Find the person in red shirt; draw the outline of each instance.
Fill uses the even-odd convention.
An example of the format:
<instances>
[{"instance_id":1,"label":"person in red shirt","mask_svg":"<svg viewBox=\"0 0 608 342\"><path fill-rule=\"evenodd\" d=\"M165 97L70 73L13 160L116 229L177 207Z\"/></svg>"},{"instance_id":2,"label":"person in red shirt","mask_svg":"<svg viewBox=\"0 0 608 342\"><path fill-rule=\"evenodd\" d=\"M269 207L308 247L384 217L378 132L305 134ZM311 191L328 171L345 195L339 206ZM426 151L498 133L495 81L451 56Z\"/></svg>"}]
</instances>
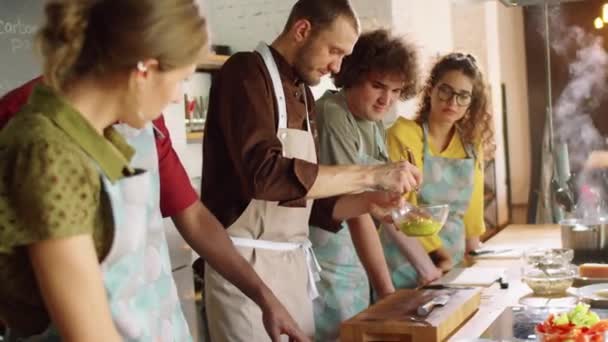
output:
<instances>
[{"instance_id":1,"label":"person in red shirt","mask_svg":"<svg viewBox=\"0 0 608 342\"><path fill-rule=\"evenodd\" d=\"M200 201L178 156L172 146L169 132L162 116L152 122L157 130L156 142L159 164L160 186L160 207L163 217L171 217L175 225L188 244L209 264L260 306L264 314L267 331L274 342L279 340L280 334L286 334L298 341L308 341L286 310L249 264L235 249L224 228ZM0 129L2 129L27 101L36 84L42 82L42 78L38 77L11 91L0 99Z\"/></svg>"}]
</instances>

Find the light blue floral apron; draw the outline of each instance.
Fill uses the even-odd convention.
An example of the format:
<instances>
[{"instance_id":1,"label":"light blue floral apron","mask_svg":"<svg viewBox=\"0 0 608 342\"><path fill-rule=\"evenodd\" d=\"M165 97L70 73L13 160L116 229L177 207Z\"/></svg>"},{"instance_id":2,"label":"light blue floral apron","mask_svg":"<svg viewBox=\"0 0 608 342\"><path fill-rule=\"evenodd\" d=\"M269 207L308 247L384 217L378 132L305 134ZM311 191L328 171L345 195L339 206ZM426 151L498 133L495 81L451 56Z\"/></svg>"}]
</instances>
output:
<instances>
[{"instance_id":1,"label":"light blue floral apron","mask_svg":"<svg viewBox=\"0 0 608 342\"><path fill-rule=\"evenodd\" d=\"M122 124L113 126L127 138L128 143L136 150L131 165L138 170L137 174L112 183L105 175L101 174L104 189L111 203L114 226L114 236L110 251L101 264L104 282L113 320L118 331L125 342L143 342L152 341L172 342L193 341L182 311L172 273L166 239L159 207L160 195L160 186L157 154L152 125L148 124L144 130L135 130ZM42 335L21 339L28 342L49 341L60 341L56 330L52 327Z\"/></svg>"},{"instance_id":2,"label":"light blue floral apron","mask_svg":"<svg viewBox=\"0 0 608 342\"><path fill-rule=\"evenodd\" d=\"M338 339L340 323L350 318L368 307L370 303L370 290L368 278L365 269L361 263L354 247L348 227L346 222L342 222L342 229L336 233L332 233L313 226L310 229L310 237L316 257L321 267L320 278L318 284L319 296L314 302L316 341L334 341ZM384 139L380 132L376 130L374 135L376 143L380 150L378 157L367 154L363 146L363 140L357 124L355 123L359 135L358 164L365 165L370 165L388 162L388 156Z\"/></svg>"},{"instance_id":3,"label":"light blue floral apron","mask_svg":"<svg viewBox=\"0 0 608 342\"><path fill-rule=\"evenodd\" d=\"M433 156L430 152L427 123L423 123L423 183L418 195L418 204L449 204L449 214L445 224L439 234L443 247L447 249L453 260L454 264L460 263L463 259L465 248L465 228L463 218L469 205L472 192L474 179L475 155L473 147L469 145L464 146L468 157L463 159ZM400 251L398 247L386 233L382 231L381 236L385 254L395 288L414 288L417 284L417 273Z\"/></svg>"}]
</instances>

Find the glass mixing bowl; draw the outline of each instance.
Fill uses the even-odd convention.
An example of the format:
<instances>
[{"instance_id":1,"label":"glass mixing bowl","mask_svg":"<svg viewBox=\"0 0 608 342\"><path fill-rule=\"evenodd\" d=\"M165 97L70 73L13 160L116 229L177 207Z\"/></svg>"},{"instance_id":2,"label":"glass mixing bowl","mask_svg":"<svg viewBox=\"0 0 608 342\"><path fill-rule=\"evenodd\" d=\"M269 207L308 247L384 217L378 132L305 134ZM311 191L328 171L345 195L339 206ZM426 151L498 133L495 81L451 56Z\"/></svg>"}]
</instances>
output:
<instances>
[{"instance_id":1,"label":"glass mixing bowl","mask_svg":"<svg viewBox=\"0 0 608 342\"><path fill-rule=\"evenodd\" d=\"M576 266L571 263L573 256L573 249L554 248L552 249L534 249L524 253L524 264L522 270L522 279L533 291L535 295L548 297L565 295L568 288L572 286L576 272Z\"/></svg>"},{"instance_id":2,"label":"glass mixing bowl","mask_svg":"<svg viewBox=\"0 0 608 342\"><path fill-rule=\"evenodd\" d=\"M446 221L449 213L449 205L445 204L431 205L425 205L415 206L406 202L406 204L400 208L393 211L392 213L392 217L396 227L409 236L427 236L435 234L442 228Z\"/></svg>"}]
</instances>

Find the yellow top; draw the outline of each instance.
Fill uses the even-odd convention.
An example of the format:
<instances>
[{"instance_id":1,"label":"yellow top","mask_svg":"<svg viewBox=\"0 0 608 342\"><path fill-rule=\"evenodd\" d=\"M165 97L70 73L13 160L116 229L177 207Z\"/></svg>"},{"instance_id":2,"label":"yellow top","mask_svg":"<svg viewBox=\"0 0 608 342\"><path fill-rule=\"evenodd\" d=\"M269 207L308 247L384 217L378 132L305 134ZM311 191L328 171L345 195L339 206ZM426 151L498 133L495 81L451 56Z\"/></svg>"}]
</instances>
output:
<instances>
[{"instance_id":1,"label":"yellow top","mask_svg":"<svg viewBox=\"0 0 608 342\"><path fill-rule=\"evenodd\" d=\"M415 162L418 167L423 171L423 130L421 126L414 121L401 117L388 129L387 138L387 146L390 159L394 161L403 160L407 160L407 155L404 151L406 147L410 148L414 156ZM475 166L473 190L469 206L463 218L467 237L476 237L481 235L485 232L483 188L484 181L483 164L481 167ZM466 158L467 154L463 144L458 134L454 134L446 149L438 153L431 143L429 150L432 156L438 156L448 158ZM419 238L427 252L435 250L441 247L441 241L437 235ZM483 151L480 146L476 146L476 156L478 160L483 161ZM418 201L411 192L406 199L414 204Z\"/></svg>"}]
</instances>

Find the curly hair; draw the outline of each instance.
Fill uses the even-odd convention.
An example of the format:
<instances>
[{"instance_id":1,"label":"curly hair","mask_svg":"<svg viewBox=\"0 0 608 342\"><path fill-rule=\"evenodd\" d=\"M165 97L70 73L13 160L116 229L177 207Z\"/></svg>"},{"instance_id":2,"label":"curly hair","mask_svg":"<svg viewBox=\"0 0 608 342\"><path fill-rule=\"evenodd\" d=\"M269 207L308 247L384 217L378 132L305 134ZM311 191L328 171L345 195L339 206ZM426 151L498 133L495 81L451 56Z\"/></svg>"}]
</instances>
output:
<instances>
[{"instance_id":1,"label":"curly hair","mask_svg":"<svg viewBox=\"0 0 608 342\"><path fill-rule=\"evenodd\" d=\"M352 54L344 58L340 71L336 74L332 76L334 83L338 88L350 88L362 81L369 72L374 72L396 74L400 75L405 81L400 93L400 100L406 100L414 96L417 92L418 80L418 57L415 46L401 37L393 36L389 30L383 29L379 29L362 33L354 47Z\"/></svg>"},{"instance_id":2,"label":"curly hair","mask_svg":"<svg viewBox=\"0 0 608 342\"><path fill-rule=\"evenodd\" d=\"M493 120L492 114L488 111L488 94L482 73L474 57L470 54L456 53L451 53L441 57L433 66L429 75L421 90L421 98L416 115L416 121L420 123L428 121L429 116L431 109L431 94L433 89L446 73L453 71L459 71L471 79L473 84L472 99L463 118L461 118L457 124L461 133L461 138L464 144L470 144L474 146L478 143L481 143L486 161L492 159L496 149L494 137Z\"/></svg>"}]
</instances>

